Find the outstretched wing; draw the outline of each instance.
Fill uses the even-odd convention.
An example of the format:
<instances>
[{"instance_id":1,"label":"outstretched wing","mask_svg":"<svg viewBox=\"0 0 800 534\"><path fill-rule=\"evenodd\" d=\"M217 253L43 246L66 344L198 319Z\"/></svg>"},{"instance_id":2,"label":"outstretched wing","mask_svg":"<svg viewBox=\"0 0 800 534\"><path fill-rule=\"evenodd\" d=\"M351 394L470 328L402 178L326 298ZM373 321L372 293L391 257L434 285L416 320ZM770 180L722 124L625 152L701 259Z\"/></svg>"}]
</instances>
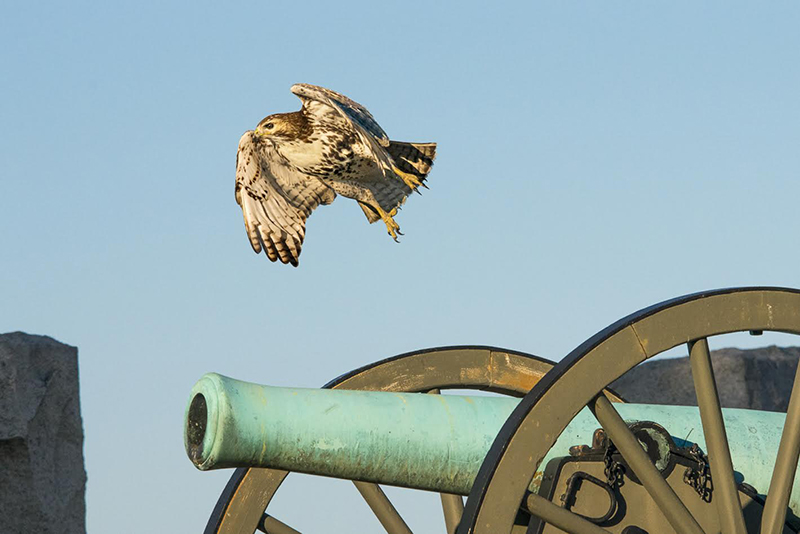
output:
<instances>
[{"instance_id":1,"label":"outstretched wing","mask_svg":"<svg viewBox=\"0 0 800 534\"><path fill-rule=\"evenodd\" d=\"M294 84L290 90L301 99L306 113L324 123L326 119L325 115L332 111L351 124L364 144L369 147L385 175L394 171L394 163L390 155L386 150L390 143L388 136L371 115L367 109L343 95L322 87L306 84Z\"/></svg>"},{"instance_id":2,"label":"outstretched wing","mask_svg":"<svg viewBox=\"0 0 800 534\"><path fill-rule=\"evenodd\" d=\"M253 131L248 131L240 139L237 155L235 197L238 204L242 207L245 225L250 242L255 252L260 253L263 249L270 260L297 265L305 233L305 220L319 204L329 204L336 198L333 190L315 178L297 174L284 164L270 143L259 142Z\"/></svg>"}]
</instances>

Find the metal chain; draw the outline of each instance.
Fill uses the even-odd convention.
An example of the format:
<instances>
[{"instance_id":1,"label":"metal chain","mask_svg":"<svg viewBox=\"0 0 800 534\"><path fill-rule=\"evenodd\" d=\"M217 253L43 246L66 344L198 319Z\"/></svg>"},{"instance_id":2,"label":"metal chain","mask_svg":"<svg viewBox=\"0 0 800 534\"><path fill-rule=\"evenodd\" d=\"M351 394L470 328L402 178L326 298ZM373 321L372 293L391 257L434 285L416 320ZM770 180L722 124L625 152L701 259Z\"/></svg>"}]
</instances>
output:
<instances>
[{"instance_id":1,"label":"metal chain","mask_svg":"<svg viewBox=\"0 0 800 534\"><path fill-rule=\"evenodd\" d=\"M624 484L625 467L619 462L613 459L613 455L617 450L613 443L609 438L603 460L605 467L604 472L609 486L613 491Z\"/></svg>"},{"instance_id":2,"label":"metal chain","mask_svg":"<svg viewBox=\"0 0 800 534\"><path fill-rule=\"evenodd\" d=\"M684 483L694 488L704 502L711 502L711 496L713 488L708 458L699 447L696 443L687 451L691 459L698 463L697 468L687 467L683 476Z\"/></svg>"}]
</instances>

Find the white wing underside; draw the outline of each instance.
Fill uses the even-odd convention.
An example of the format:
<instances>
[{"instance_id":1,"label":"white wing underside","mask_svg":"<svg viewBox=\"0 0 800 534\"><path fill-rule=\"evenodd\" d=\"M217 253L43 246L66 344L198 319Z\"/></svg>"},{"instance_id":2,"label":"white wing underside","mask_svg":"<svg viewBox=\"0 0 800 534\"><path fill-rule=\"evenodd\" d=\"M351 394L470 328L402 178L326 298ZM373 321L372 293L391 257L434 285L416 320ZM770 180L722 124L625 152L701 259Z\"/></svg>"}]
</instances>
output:
<instances>
[{"instance_id":1,"label":"white wing underside","mask_svg":"<svg viewBox=\"0 0 800 534\"><path fill-rule=\"evenodd\" d=\"M390 143L389 137L376 121L367 109L343 95L324 88L308 84L296 84L292 86L291 91L300 98L307 113L312 117L318 116L320 122L325 121L324 114L332 110L352 125L364 146L368 147L384 176L392 179L396 179L393 169L395 164L386 149ZM315 107L314 103L323 105Z\"/></svg>"},{"instance_id":2,"label":"white wing underside","mask_svg":"<svg viewBox=\"0 0 800 534\"><path fill-rule=\"evenodd\" d=\"M236 185L236 199L242 210L249 240L255 252L260 253L262 249L273 262L277 260L297 266L305 232L305 220L319 204L329 204L335 199L335 193L318 179L296 173L284 163L269 142L257 142L253 131L248 131L240 139L237 156Z\"/></svg>"}]
</instances>

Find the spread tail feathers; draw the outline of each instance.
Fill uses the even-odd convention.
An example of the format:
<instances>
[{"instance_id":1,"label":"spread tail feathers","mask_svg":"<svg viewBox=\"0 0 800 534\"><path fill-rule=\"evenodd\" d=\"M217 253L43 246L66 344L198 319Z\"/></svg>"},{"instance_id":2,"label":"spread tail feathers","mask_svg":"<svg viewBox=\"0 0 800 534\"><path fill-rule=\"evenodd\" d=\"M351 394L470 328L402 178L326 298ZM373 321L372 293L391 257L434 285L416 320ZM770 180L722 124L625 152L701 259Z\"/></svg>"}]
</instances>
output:
<instances>
[{"instance_id":1,"label":"spread tail feathers","mask_svg":"<svg viewBox=\"0 0 800 534\"><path fill-rule=\"evenodd\" d=\"M431 170L436 153L436 143L409 143L394 141L391 140L387 150L393 159L398 170L406 174L411 175L411 182L425 187L424 182L427 176ZM411 188L416 191L416 186ZM408 185L408 180L404 179Z\"/></svg>"}]
</instances>

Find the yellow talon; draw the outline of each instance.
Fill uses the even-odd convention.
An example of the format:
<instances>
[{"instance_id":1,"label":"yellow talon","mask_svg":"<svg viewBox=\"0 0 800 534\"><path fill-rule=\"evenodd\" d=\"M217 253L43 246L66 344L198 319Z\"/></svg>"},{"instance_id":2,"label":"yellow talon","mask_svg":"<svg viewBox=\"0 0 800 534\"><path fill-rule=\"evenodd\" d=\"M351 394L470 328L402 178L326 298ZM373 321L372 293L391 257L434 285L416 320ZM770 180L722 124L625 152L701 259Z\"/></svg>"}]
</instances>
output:
<instances>
[{"instance_id":1,"label":"yellow talon","mask_svg":"<svg viewBox=\"0 0 800 534\"><path fill-rule=\"evenodd\" d=\"M397 236L403 234L399 230L400 228L398 224L391 218L397 214L397 209L395 208L388 213L379 208L379 213L383 221L386 225L389 235L397 242L399 242Z\"/></svg>"},{"instance_id":2,"label":"yellow talon","mask_svg":"<svg viewBox=\"0 0 800 534\"><path fill-rule=\"evenodd\" d=\"M414 175L409 173L405 173L395 166L393 169L394 173L402 179L403 181L410 189L415 190L423 183L419 178Z\"/></svg>"}]
</instances>

